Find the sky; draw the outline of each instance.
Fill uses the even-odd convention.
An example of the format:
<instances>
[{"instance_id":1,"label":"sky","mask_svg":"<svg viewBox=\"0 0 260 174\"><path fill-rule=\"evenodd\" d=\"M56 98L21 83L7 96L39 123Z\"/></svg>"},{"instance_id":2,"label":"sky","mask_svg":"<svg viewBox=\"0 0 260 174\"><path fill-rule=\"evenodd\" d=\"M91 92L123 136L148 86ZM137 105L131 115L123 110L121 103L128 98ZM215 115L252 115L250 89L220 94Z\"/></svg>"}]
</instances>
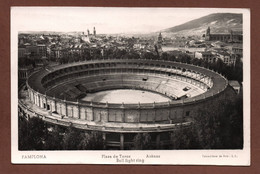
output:
<instances>
[{"instance_id":1,"label":"sky","mask_svg":"<svg viewBox=\"0 0 260 174\"><path fill-rule=\"evenodd\" d=\"M135 33L146 33L159 31L168 28L185 23L186 22L214 13L225 13L229 12L236 13L241 13L240 9L214 9L207 8L203 9L199 8L121 8L99 7L12 7L11 12L11 28L15 27L20 31L56 31L67 32L78 31L87 32L88 28L92 34L93 32L93 27L96 27L97 34Z\"/></svg>"}]
</instances>

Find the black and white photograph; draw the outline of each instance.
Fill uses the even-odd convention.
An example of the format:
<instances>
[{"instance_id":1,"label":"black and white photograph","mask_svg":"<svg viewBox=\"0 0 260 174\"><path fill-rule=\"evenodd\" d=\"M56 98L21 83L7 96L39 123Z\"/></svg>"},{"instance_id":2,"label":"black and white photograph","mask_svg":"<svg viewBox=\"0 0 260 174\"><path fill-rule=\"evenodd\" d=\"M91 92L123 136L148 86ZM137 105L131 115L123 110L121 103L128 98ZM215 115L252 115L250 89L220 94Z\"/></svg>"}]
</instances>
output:
<instances>
[{"instance_id":1,"label":"black and white photograph","mask_svg":"<svg viewBox=\"0 0 260 174\"><path fill-rule=\"evenodd\" d=\"M117 164L147 164L250 165L250 13L249 9L207 8L135 8L103 7L11 7L11 87L12 101L11 105L12 147L12 163Z\"/></svg>"}]
</instances>

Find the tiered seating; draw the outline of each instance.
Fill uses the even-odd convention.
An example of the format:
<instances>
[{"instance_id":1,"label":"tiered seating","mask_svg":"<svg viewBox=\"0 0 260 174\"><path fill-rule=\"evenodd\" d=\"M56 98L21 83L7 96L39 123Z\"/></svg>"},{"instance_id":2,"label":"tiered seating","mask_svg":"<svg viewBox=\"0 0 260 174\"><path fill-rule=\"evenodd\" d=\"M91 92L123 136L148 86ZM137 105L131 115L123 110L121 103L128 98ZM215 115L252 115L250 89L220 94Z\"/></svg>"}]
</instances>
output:
<instances>
[{"instance_id":1,"label":"tiered seating","mask_svg":"<svg viewBox=\"0 0 260 174\"><path fill-rule=\"evenodd\" d=\"M70 98L75 99L83 97L86 95L85 92L84 90L84 92L80 90L76 87L75 87L73 83L69 83L71 84L65 84L61 86L59 86L50 90L49 92L48 90L48 95L55 97L62 98L62 99L66 98ZM85 87L81 86L82 89Z\"/></svg>"},{"instance_id":2,"label":"tiered seating","mask_svg":"<svg viewBox=\"0 0 260 174\"><path fill-rule=\"evenodd\" d=\"M71 98L71 96L65 92L63 93L61 93L59 94L60 98L65 99Z\"/></svg>"},{"instance_id":3,"label":"tiered seating","mask_svg":"<svg viewBox=\"0 0 260 174\"><path fill-rule=\"evenodd\" d=\"M77 84L79 85L74 86L82 92L86 92L88 90L81 84Z\"/></svg>"},{"instance_id":4,"label":"tiered seating","mask_svg":"<svg viewBox=\"0 0 260 174\"><path fill-rule=\"evenodd\" d=\"M71 96L71 98L77 99L78 98L84 97L86 94L85 93L81 91L77 88L73 86L72 89L71 87L69 91L65 91Z\"/></svg>"},{"instance_id":5,"label":"tiered seating","mask_svg":"<svg viewBox=\"0 0 260 174\"><path fill-rule=\"evenodd\" d=\"M190 97L192 97L200 94L201 92L198 88L195 88L191 89L187 95Z\"/></svg>"},{"instance_id":6,"label":"tiered seating","mask_svg":"<svg viewBox=\"0 0 260 174\"><path fill-rule=\"evenodd\" d=\"M75 87L73 87L70 91L77 95L80 95L82 92Z\"/></svg>"},{"instance_id":7,"label":"tiered seating","mask_svg":"<svg viewBox=\"0 0 260 174\"><path fill-rule=\"evenodd\" d=\"M94 89L97 89L98 85L97 87L97 83L93 82L95 83L88 82L90 83L85 83L81 84L84 85L87 89L87 91Z\"/></svg>"},{"instance_id":8,"label":"tiered seating","mask_svg":"<svg viewBox=\"0 0 260 174\"><path fill-rule=\"evenodd\" d=\"M175 98L181 97L187 95L192 96L200 94L202 91L196 87L191 84L190 85L183 81L179 78L174 78L174 75L169 76L165 75L147 74L130 74L125 73L121 74L109 74L90 76L84 77L80 77L70 82L69 84L56 87L53 89L51 89L49 93L53 94L57 94L62 93L59 91L64 91L62 97L68 97L76 99L86 95L85 93L98 91L102 90L122 88L131 88L135 89L138 88L155 91L166 95ZM195 79L196 74L191 72L182 72L182 73ZM182 90L187 86L191 86L192 88L186 91ZM192 90L196 88L198 90ZM181 72L179 69L178 72Z\"/></svg>"},{"instance_id":9,"label":"tiered seating","mask_svg":"<svg viewBox=\"0 0 260 174\"><path fill-rule=\"evenodd\" d=\"M64 92L70 96L70 98L77 98L77 95L70 90Z\"/></svg>"}]
</instances>

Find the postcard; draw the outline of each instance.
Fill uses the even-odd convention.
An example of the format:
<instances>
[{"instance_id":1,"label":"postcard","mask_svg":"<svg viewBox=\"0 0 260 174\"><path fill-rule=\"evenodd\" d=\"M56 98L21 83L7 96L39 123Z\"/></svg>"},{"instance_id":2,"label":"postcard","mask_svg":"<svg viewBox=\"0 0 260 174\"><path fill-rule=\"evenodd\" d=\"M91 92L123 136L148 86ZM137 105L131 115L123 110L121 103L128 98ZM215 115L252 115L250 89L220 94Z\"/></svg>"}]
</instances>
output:
<instances>
[{"instance_id":1,"label":"postcard","mask_svg":"<svg viewBox=\"0 0 260 174\"><path fill-rule=\"evenodd\" d=\"M11 116L12 164L83 164L194 165L232 165L246 166L250 165L250 9L216 8L135 8L103 7L11 7Z\"/></svg>"}]
</instances>

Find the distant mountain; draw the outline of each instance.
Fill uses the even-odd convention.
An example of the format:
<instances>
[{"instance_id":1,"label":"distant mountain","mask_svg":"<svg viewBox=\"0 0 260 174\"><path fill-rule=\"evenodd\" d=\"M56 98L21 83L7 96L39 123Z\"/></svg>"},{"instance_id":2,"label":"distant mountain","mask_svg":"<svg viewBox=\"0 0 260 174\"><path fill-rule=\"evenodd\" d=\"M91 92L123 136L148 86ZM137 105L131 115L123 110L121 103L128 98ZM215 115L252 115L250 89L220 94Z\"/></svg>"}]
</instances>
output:
<instances>
[{"instance_id":1,"label":"distant mountain","mask_svg":"<svg viewBox=\"0 0 260 174\"><path fill-rule=\"evenodd\" d=\"M45 35L60 35L64 34L71 35L78 35L83 33L78 31L67 32L51 31L20 31L19 34L30 34Z\"/></svg>"},{"instance_id":2,"label":"distant mountain","mask_svg":"<svg viewBox=\"0 0 260 174\"><path fill-rule=\"evenodd\" d=\"M62 32L48 31L19 31L19 34L34 34L43 35L54 34L52 35L57 34L62 34Z\"/></svg>"},{"instance_id":3,"label":"distant mountain","mask_svg":"<svg viewBox=\"0 0 260 174\"><path fill-rule=\"evenodd\" d=\"M242 14L226 13L215 13L190 21L185 23L177 26L166 29L159 31L167 35L200 35L205 34L207 28L210 27L212 33L220 33L227 32L231 29L237 30L242 30L242 22L243 24L242 18Z\"/></svg>"}]
</instances>

